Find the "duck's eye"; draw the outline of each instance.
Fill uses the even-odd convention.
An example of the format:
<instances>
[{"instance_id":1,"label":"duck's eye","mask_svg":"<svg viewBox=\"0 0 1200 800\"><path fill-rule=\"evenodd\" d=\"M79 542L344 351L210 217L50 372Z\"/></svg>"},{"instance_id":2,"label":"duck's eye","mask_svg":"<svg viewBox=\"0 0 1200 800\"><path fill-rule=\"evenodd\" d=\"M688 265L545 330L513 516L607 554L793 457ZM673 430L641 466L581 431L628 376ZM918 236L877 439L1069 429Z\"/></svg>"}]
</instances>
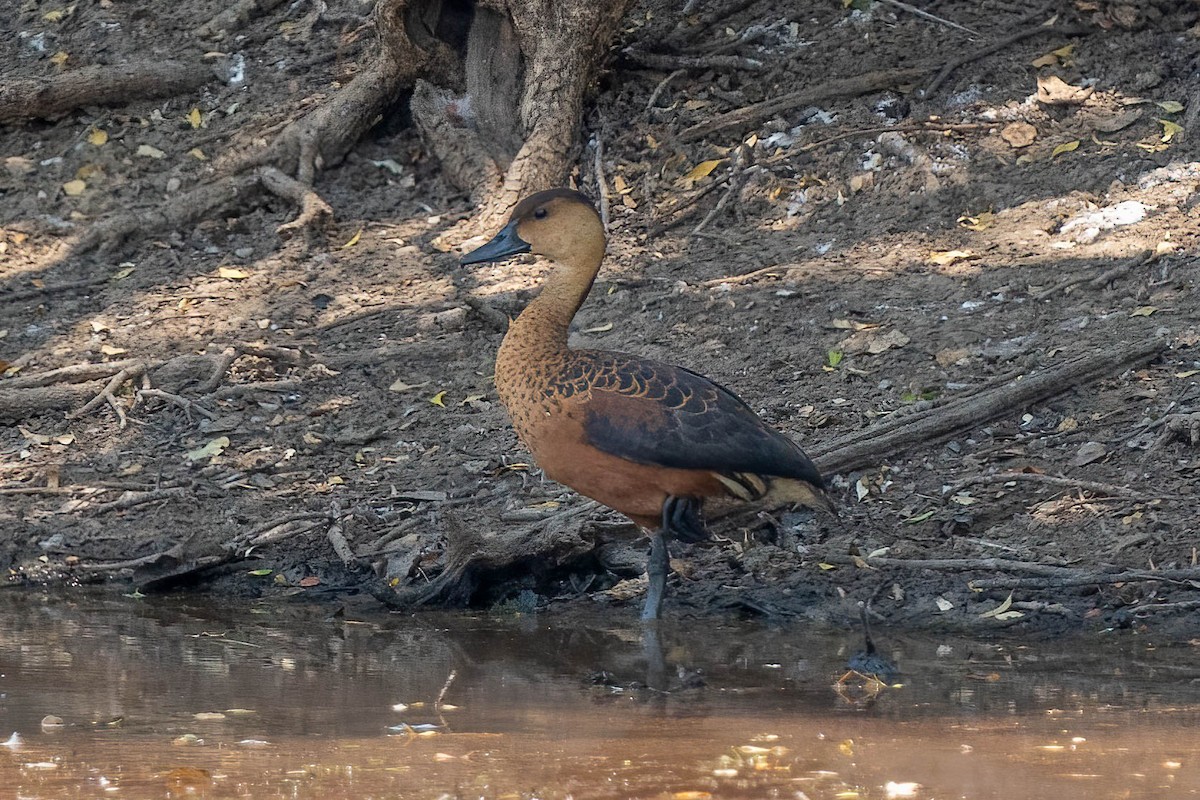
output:
<instances>
[{"instance_id":1,"label":"duck's eye","mask_svg":"<svg viewBox=\"0 0 1200 800\"><path fill-rule=\"evenodd\" d=\"M537 219L545 219L548 215L548 211L544 208L537 208L534 212L534 217Z\"/></svg>"}]
</instances>

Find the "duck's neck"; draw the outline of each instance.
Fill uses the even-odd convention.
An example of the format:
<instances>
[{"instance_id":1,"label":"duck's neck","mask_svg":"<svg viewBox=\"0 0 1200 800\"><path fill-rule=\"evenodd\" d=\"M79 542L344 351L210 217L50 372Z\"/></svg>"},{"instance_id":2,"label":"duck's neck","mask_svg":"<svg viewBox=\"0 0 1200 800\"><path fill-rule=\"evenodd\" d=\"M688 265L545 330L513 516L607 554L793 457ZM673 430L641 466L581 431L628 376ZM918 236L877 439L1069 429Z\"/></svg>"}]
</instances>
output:
<instances>
[{"instance_id":1,"label":"duck's neck","mask_svg":"<svg viewBox=\"0 0 1200 800\"><path fill-rule=\"evenodd\" d=\"M520 339L525 344L553 351L566 350L571 321L589 293L599 268L603 253L601 248L598 252L581 254L569 262L558 262L546 280L538 296L534 298L511 326L507 339Z\"/></svg>"}]
</instances>

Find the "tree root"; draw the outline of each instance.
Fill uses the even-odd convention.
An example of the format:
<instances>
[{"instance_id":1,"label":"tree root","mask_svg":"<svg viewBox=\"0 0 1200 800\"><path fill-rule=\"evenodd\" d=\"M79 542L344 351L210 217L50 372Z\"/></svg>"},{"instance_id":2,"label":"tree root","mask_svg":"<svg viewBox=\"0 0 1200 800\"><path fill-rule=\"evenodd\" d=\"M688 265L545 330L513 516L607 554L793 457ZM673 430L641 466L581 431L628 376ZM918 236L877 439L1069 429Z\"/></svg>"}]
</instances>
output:
<instances>
[{"instance_id":1,"label":"tree root","mask_svg":"<svg viewBox=\"0 0 1200 800\"><path fill-rule=\"evenodd\" d=\"M133 100L172 96L195 89L218 77L209 65L199 62L165 61L138 61L119 65L97 65L85 67L48 78L10 80L0 84L0 124L30 119L54 119L82 106L120 104Z\"/></svg>"}]
</instances>

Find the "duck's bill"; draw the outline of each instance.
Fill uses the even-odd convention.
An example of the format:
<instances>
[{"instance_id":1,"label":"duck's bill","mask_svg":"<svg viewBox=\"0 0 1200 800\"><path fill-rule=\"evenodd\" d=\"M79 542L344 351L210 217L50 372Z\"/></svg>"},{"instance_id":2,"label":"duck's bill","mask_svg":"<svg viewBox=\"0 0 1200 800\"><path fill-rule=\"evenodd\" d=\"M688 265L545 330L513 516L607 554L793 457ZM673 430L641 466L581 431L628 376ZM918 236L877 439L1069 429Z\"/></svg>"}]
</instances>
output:
<instances>
[{"instance_id":1,"label":"duck's bill","mask_svg":"<svg viewBox=\"0 0 1200 800\"><path fill-rule=\"evenodd\" d=\"M521 239L517 233L517 221L513 221L507 225L489 241L460 259L460 264L465 265L498 261L519 254L529 252L531 248L530 244Z\"/></svg>"}]
</instances>

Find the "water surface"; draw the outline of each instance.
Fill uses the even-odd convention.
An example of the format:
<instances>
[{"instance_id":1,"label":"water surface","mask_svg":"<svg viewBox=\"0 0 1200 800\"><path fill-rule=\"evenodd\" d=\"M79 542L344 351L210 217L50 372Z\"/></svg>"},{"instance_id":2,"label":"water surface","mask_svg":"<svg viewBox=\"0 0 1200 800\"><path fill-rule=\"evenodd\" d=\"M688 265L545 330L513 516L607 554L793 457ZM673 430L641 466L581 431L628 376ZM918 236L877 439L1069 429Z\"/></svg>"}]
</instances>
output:
<instances>
[{"instance_id":1,"label":"water surface","mask_svg":"<svg viewBox=\"0 0 1200 800\"><path fill-rule=\"evenodd\" d=\"M1056 798L1054 800L1200 796L1200 671L1195 644L1158 642L1134 633L1035 644L879 635L881 649L903 669L903 685L871 696L855 681L839 695L833 684L861 638L746 622L681 622L648 638L633 618L600 611L593 616L329 615L336 608L284 602L227 604L195 599L75 599L8 592L0 597L0 740L16 734L0 752L0 798L566 798Z\"/></svg>"}]
</instances>

